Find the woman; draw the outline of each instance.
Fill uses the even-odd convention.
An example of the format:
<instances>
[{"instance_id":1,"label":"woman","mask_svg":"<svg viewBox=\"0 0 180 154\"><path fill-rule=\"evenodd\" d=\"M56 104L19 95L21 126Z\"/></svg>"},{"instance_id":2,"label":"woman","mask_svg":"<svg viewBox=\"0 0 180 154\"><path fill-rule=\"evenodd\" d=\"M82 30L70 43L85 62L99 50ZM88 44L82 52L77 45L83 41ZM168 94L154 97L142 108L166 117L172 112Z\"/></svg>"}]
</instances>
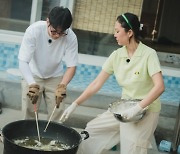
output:
<instances>
[{"instance_id":1,"label":"woman","mask_svg":"<svg viewBox=\"0 0 180 154\"><path fill-rule=\"evenodd\" d=\"M113 52L104 64L100 73L97 77L77 99L65 110L60 120L65 121L78 105L79 105L96 93L103 85L110 75L114 74L120 86L122 86L122 99L138 99L142 100L136 106L122 112L121 115L128 119L134 116L144 108L148 107L147 113L142 120L136 123L121 123L114 118L113 114L108 111L98 116L87 124L86 130L88 131L90 135L89 139L83 141L79 149L82 154L101 154L115 145L120 141L120 154L147 154L147 148L149 147L151 138L157 126L161 106L159 96L164 92L164 84L159 61L155 50L143 44L140 40L141 32L142 28L137 16L131 13L125 13L125 14L118 16L115 25L115 32L114 36L119 44L123 46L122 47Z\"/></svg>"}]
</instances>

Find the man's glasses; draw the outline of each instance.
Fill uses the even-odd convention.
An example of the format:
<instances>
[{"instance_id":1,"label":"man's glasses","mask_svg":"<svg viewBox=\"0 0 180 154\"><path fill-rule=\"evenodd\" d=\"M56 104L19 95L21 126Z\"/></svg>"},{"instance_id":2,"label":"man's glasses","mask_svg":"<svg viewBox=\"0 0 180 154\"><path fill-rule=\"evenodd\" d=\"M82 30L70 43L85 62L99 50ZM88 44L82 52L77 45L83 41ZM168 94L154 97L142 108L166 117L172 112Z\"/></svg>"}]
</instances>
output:
<instances>
[{"instance_id":1,"label":"man's glasses","mask_svg":"<svg viewBox=\"0 0 180 154\"><path fill-rule=\"evenodd\" d=\"M51 25L47 26L49 27L52 35L66 36L68 33L68 31L59 32L56 30L51 30L54 29Z\"/></svg>"}]
</instances>

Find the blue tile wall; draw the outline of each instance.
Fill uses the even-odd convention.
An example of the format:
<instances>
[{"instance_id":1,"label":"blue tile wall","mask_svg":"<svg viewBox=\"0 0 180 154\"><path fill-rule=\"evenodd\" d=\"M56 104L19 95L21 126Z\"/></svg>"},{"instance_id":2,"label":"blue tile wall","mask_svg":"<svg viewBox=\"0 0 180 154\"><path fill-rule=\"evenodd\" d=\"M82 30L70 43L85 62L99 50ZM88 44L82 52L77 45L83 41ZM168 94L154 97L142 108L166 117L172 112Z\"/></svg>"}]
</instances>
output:
<instances>
[{"instance_id":1,"label":"blue tile wall","mask_svg":"<svg viewBox=\"0 0 180 154\"><path fill-rule=\"evenodd\" d=\"M0 67L2 71L2 69L13 68L17 68L18 66L18 55L19 47L21 46L14 44L8 44L0 43Z\"/></svg>"},{"instance_id":2,"label":"blue tile wall","mask_svg":"<svg viewBox=\"0 0 180 154\"><path fill-rule=\"evenodd\" d=\"M68 87L69 88L76 90L84 90L96 77L101 70L101 67L89 65L81 64L79 64L77 68L76 74L73 79L70 83ZM9 68L18 68L18 53L20 46L21 45L15 44L0 43L0 70L5 70ZM163 76L165 85L165 91L161 96L161 100L164 102L179 103L180 99L180 79L179 77L167 76ZM122 88L118 85L114 76L111 76L98 93L103 93L108 95L112 95L119 96L120 98Z\"/></svg>"},{"instance_id":3,"label":"blue tile wall","mask_svg":"<svg viewBox=\"0 0 180 154\"><path fill-rule=\"evenodd\" d=\"M84 89L94 80L101 70L101 67L89 65L81 64L80 63L77 67L76 74L71 82L69 86L74 89L76 89L83 90ZM110 77L100 90L99 92L111 95L119 95L119 97L121 93L121 89L116 81L114 76L110 76Z\"/></svg>"}]
</instances>

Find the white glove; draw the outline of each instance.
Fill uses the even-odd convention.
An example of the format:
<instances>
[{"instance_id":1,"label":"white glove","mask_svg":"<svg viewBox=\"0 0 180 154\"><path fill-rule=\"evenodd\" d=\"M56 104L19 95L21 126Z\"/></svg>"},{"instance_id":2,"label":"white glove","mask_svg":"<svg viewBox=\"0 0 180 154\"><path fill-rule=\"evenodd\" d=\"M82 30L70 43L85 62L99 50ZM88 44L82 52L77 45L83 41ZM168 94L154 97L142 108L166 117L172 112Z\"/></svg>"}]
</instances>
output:
<instances>
[{"instance_id":1,"label":"white glove","mask_svg":"<svg viewBox=\"0 0 180 154\"><path fill-rule=\"evenodd\" d=\"M143 110L143 109L138 103L137 105L133 107L122 112L121 111L121 116L127 119L130 119L137 115L137 114Z\"/></svg>"},{"instance_id":2,"label":"white glove","mask_svg":"<svg viewBox=\"0 0 180 154\"><path fill-rule=\"evenodd\" d=\"M71 113L72 114L74 110L75 110L78 105L76 102L73 102L63 113L59 121L61 122L65 122L65 119L66 121L69 117Z\"/></svg>"}]
</instances>

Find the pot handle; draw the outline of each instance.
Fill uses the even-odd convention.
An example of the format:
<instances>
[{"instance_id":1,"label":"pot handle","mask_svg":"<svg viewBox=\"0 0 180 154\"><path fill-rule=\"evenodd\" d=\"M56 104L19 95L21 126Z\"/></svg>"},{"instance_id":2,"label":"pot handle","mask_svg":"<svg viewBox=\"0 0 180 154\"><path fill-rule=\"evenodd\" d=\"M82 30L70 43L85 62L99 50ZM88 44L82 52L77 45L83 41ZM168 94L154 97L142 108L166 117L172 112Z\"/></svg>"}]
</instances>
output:
<instances>
[{"instance_id":1,"label":"pot handle","mask_svg":"<svg viewBox=\"0 0 180 154\"><path fill-rule=\"evenodd\" d=\"M0 142L4 143L3 142L3 139L2 130L0 127Z\"/></svg>"},{"instance_id":2,"label":"pot handle","mask_svg":"<svg viewBox=\"0 0 180 154\"><path fill-rule=\"evenodd\" d=\"M84 134L85 136L85 137L81 139L83 140L87 140L85 139L89 138L89 133L86 131L81 131L80 134Z\"/></svg>"}]
</instances>

